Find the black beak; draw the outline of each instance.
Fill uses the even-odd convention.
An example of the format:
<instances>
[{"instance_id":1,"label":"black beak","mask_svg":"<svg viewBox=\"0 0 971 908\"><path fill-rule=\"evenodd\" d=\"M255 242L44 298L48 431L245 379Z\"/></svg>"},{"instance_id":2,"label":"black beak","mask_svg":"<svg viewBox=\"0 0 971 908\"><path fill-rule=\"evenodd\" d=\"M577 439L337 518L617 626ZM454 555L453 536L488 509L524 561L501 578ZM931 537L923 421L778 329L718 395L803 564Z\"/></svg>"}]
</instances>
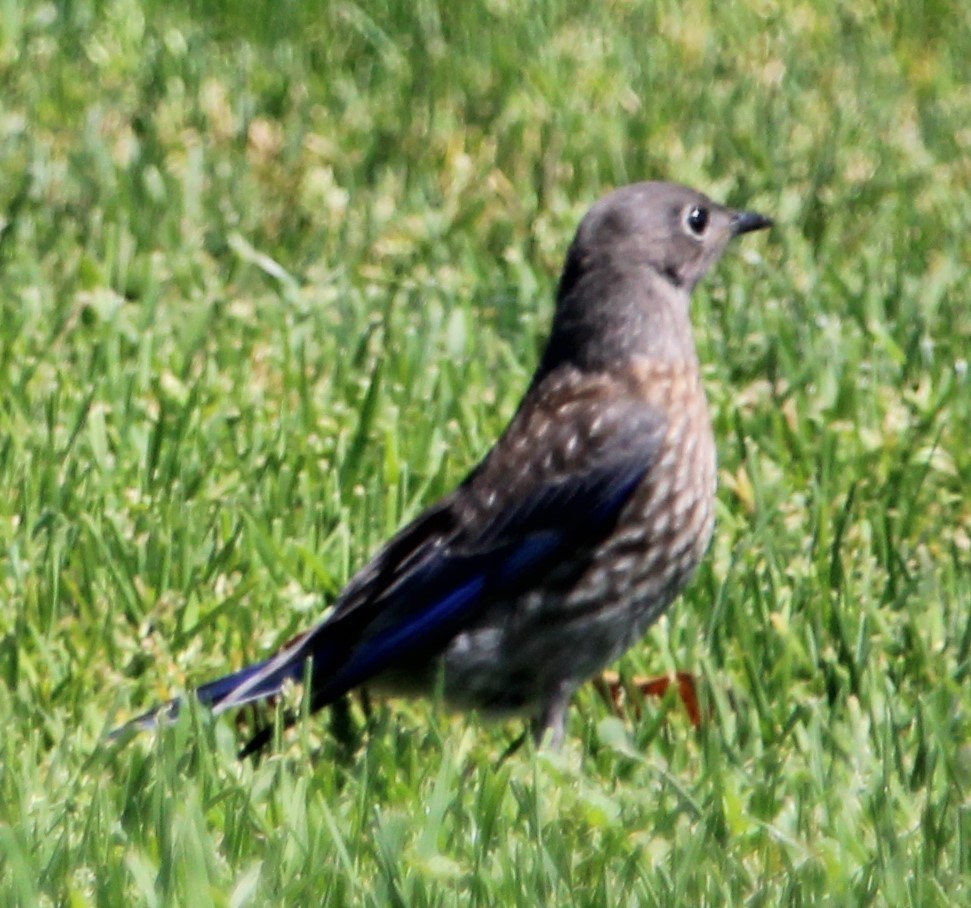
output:
<instances>
[{"instance_id":1,"label":"black beak","mask_svg":"<svg viewBox=\"0 0 971 908\"><path fill-rule=\"evenodd\" d=\"M734 213L732 217L731 223L733 235L738 235L770 227L774 224L772 219L758 213L750 211L740 211Z\"/></svg>"}]
</instances>

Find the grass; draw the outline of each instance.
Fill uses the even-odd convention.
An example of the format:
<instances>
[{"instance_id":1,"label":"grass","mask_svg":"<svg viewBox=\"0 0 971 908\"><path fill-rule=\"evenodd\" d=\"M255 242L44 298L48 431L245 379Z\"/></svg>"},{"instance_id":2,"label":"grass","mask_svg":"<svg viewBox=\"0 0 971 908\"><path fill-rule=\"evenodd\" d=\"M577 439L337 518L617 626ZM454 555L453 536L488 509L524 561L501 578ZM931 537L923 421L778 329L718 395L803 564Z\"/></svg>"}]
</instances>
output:
<instances>
[{"instance_id":1,"label":"grass","mask_svg":"<svg viewBox=\"0 0 971 908\"><path fill-rule=\"evenodd\" d=\"M967 185L971 185L971 18L963 2L642 3L256 3L2 2L0 20L0 903L5 905L540 904L953 906L971 899L971 380ZM625 674L691 670L701 679L711 719L695 734L675 704L649 704L643 718L614 716L589 689L579 694L563 755L525 751L496 763L518 728L451 716L432 703L379 703L368 720L354 706L356 745L339 746L324 718L306 723L259 765L236 763L237 729L195 713L122 749L101 744L116 719L264 653L311 620L383 538L460 478L502 429L527 381L548 322L556 272L580 214L609 187L640 178L673 178L777 217L773 234L741 243L697 294L694 316L720 451L719 526L709 559L678 607L619 666Z\"/></svg>"}]
</instances>

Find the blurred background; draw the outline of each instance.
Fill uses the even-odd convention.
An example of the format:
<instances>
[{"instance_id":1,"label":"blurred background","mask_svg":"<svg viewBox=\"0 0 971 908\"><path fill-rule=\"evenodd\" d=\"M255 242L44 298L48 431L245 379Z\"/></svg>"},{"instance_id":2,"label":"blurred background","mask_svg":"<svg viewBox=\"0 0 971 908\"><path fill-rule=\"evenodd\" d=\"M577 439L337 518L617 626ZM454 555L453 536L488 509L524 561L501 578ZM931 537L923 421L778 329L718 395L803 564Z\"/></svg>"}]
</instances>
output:
<instances>
[{"instance_id":1,"label":"blurred background","mask_svg":"<svg viewBox=\"0 0 971 908\"><path fill-rule=\"evenodd\" d=\"M971 410L968 359L971 348L971 11L957 0L893 2L433 2L0 2L0 903L267 905L296 899L361 904L958 904L971 895ZM318 616L364 559L405 520L461 479L504 427L528 381L549 322L558 270L580 216L605 191L639 179L671 179L776 218L772 233L740 243L696 293L694 316L720 453L719 522L711 554L688 593L618 668L624 678L686 669L698 678L707 719L695 732L676 701L633 703L618 715L589 689L580 695L563 756L525 752L497 761L520 727L449 716L435 703L352 705L351 732L335 738L325 718L309 721L260 765L236 765L234 726L195 714L122 750L98 743L114 721L266 652Z\"/></svg>"}]
</instances>

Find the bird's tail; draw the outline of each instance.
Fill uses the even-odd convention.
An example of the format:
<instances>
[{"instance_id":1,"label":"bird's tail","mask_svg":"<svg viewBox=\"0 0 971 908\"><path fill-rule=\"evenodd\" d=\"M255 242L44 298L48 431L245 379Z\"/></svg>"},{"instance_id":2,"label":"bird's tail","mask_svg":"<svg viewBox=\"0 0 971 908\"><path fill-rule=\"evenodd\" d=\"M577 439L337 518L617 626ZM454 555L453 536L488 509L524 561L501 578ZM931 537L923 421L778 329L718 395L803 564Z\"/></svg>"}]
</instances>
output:
<instances>
[{"instance_id":1,"label":"bird's tail","mask_svg":"<svg viewBox=\"0 0 971 908\"><path fill-rule=\"evenodd\" d=\"M194 693L197 700L217 714L230 708L264 700L280 694L288 681L298 682L303 680L304 660L298 653L301 648L302 638L297 638L280 654L252 664L232 673L200 686ZM184 696L159 705L110 732L108 738L113 739L124 737L134 731L155 729L162 725L175 721L187 701ZM291 658L280 659L284 652Z\"/></svg>"}]
</instances>

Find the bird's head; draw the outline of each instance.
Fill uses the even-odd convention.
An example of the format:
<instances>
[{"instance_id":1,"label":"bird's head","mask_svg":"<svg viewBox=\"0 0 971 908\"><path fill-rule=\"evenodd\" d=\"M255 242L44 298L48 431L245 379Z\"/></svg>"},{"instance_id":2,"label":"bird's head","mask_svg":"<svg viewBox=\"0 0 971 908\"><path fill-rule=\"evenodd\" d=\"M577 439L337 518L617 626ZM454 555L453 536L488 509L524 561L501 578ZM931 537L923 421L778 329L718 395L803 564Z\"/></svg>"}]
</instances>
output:
<instances>
[{"instance_id":1,"label":"bird's head","mask_svg":"<svg viewBox=\"0 0 971 908\"><path fill-rule=\"evenodd\" d=\"M718 259L733 236L771 226L772 220L755 212L732 210L687 187L665 182L644 182L620 188L597 202L584 217L569 250L561 279L552 331L537 376L537 381L562 364L586 370L621 368L632 356L677 360L695 357L688 312L691 290Z\"/></svg>"},{"instance_id":2,"label":"bird's head","mask_svg":"<svg viewBox=\"0 0 971 908\"><path fill-rule=\"evenodd\" d=\"M648 267L673 285L690 292L721 255L731 239L737 235L771 226L772 220L755 212L734 210L718 204L689 187L667 182L643 182L621 188L598 201L583 218L570 251L564 276L570 271L581 272L603 266L624 271Z\"/></svg>"}]
</instances>

